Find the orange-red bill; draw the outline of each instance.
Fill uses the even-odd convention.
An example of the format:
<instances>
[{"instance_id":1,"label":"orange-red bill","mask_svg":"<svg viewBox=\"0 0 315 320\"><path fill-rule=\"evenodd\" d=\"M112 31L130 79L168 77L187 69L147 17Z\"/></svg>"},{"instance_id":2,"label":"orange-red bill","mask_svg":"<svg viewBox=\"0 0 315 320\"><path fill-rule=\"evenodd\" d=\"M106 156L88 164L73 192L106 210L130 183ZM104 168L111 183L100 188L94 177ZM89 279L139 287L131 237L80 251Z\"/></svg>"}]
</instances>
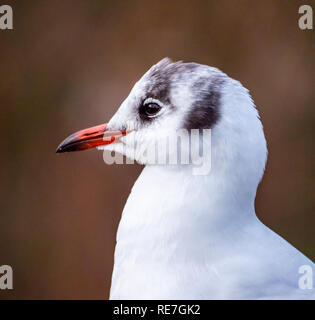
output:
<instances>
[{"instance_id":1,"label":"orange-red bill","mask_svg":"<svg viewBox=\"0 0 315 320\"><path fill-rule=\"evenodd\" d=\"M107 131L107 124L104 124L96 126L82 130L81 130L71 135L61 142L56 151L58 153L77 151L79 151L97 147L98 146L107 145L116 142L118 142L120 138L126 135L128 133L125 131Z\"/></svg>"}]
</instances>

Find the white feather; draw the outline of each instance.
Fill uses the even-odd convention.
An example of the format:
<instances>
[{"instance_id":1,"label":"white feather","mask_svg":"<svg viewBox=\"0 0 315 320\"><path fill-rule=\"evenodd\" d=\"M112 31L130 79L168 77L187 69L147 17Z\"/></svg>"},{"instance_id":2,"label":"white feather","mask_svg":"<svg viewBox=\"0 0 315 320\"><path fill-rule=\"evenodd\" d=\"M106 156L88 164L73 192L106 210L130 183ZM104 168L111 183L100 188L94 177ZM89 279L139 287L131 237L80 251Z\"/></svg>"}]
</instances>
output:
<instances>
[{"instance_id":1,"label":"white feather","mask_svg":"<svg viewBox=\"0 0 315 320\"><path fill-rule=\"evenodd\" d=\"M298 285L300 265L309 265L313 268L314 264L291 245L260 222L256 216L254 206L257 187L262 177L267 157L267 149L262 125L256 109L248 92L240 83L225 76L225 83L222 89L220 119L212 131L212 169L208 175L198 176L192 174L192 165L163 166L159 165L147 165L133 187L122 214L117 235L117 240L110 298L117 299L314 299L314 290L301 290ZM105 149L118 151L134 158L141 163L146 163L137 152L126 146L133 138L142 146L147 146L158 137L163 128L178 128L194 100L188 86L179 86L171 92L173 101L182 106L181 112L172 114L166 112L161 121L153 124L151 128L155 135L151 135L139 128L139 124L133 124L140 130L123 138L125 145L109 145ZM132 119L132 109L145 87L145 75L137 84L108 125L113 128L119 128ZM200 75L206 74L209 67L200 66ZM216 68L210 72L220 73Z\"/></svg>"}]
</instances>

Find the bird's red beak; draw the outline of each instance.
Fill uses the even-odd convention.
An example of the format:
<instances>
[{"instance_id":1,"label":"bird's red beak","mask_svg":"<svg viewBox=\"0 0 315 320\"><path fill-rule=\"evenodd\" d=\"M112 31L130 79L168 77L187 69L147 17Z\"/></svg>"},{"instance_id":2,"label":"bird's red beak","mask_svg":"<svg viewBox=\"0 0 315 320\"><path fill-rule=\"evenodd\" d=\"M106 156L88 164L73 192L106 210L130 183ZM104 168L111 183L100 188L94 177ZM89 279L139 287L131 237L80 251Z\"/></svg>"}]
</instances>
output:
<instances>
[{"instance_id":1,"label":"bird's red beak","mask_svg":"<svg viewBox=\"0 0 315 320\"><path fill-rule=\"evenodd\" d=\"M81 130L71 135L64 140L58 147L56 151L58 153L68 152L75 151L79 151L97 147L98 146L107 145L113 143L119 142L119 138L124 136L128 133L125 131L107 131L107 124L100 125Z\"/></svg>"}]
</instances>

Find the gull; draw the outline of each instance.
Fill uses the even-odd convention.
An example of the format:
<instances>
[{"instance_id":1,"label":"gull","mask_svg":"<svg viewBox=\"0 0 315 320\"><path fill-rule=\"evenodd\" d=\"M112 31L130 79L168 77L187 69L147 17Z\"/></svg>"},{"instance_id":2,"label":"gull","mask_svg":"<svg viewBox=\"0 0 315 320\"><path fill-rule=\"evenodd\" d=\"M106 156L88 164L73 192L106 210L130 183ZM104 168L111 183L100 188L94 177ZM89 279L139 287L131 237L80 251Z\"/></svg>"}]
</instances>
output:
<instances>
[{"instance_id":1,"label":"gull","mask_svg":"<svg viewBox=\"0 0 315 320\"><path fill-rule=\"evenodd\" d=\"M167 57L150 68L134 86L128 96L108 123L76 132L64 140L57 149L57 153L97 148L123 154L145 166L133 187L124 208L117 233L110 299L314 299L313 276L314 263L286 241L262 223L256 216L254 205L257 187L263 175L267 158L267 147L262 124L258 112L248 91L242 84L215 68L195 63L174 62ZM194 163L151 163L145 155L150 148L168 135L183 129L188 131L188 137L193 130L210 130L211 134L200 134L199 139L205 140L204 149L211 148L211 170L202 174L193 174ZM169 148L166 153L169 157L178 152ZM188 148L182 147L183 153L192 153Z\"/></svg>"}]
</instances>

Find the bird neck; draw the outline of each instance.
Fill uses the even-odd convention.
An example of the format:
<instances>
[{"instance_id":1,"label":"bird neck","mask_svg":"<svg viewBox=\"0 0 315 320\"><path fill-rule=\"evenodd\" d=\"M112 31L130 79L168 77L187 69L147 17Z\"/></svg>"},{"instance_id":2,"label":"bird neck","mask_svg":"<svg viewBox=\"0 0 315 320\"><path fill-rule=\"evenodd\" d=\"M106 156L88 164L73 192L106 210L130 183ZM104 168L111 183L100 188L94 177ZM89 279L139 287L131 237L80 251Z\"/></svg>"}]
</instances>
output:
<instances>
[{"instance_id":1,"label":"bird neck","mask_svg":"<svg viewBox=\"0 0 315 320\"><path fill-rule=\"evenodd\" d=\"M136 182L129 197L124 210L118 231L117 240L137 241L166 241L170 239L182 240L197 237L219 241L220 237L224 242L225 232L229 229L229 237L234 237L256 219L254 208L256 189L252 190L243 185L236 175L225 176L226 172L213 172L205 176L192 176L190 165L183 166L146 166Z\"/></svg>"}]
</instances>

